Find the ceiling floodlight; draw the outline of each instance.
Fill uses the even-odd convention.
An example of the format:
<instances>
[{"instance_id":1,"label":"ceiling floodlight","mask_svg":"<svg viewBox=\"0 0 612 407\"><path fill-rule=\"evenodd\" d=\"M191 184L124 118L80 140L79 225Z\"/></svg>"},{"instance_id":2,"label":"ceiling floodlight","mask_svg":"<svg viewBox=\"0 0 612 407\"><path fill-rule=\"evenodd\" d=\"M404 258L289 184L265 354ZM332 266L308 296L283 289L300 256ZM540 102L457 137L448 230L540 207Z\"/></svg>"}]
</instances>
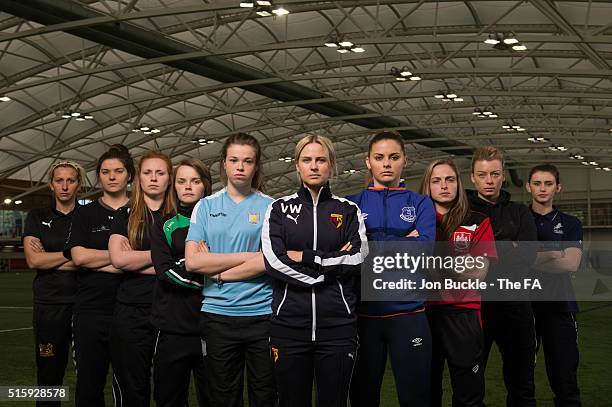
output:
<instances>
[{"instance_id":1,"label":"ceiling floodlight","mask_svg":"<svg viewBox=\"0 0 612 407\"><path fill-rule=\"evenodd\" d=\"M10 97L6 96L1 96L0 98L0 102L8 102L12 100Z\"/></svg>"}]
</instances>

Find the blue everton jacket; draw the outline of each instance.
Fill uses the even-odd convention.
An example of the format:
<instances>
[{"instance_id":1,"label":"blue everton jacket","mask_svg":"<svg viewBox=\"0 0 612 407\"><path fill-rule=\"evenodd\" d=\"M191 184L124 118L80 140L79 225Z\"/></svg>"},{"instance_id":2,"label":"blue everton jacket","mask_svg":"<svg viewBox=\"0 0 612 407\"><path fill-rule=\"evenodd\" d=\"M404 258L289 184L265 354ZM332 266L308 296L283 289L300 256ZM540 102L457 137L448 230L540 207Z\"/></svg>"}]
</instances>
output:
<instances>
[{"instance_id":1,"label":"blue everton jacket","mask_svg":"<svg viewBox=\"0 0 612 407\"><path fill-rule=\"evenodd\" d=\"M402 185L398 188L379 188L371 186L355 195L346 196L349 200L356 203L359 207L365 220L367 237L369 241L407 241L434 242L436 237L436 218L433 203L428 196L418 194L408 190ZM358 314L366 316L385 316L410 312L421 310L424 305L423 301L398 302L382 301L380 302L360 302L357 308ZM418 238L405 236L416 229L419 234Z\"/></svg>"}]
</instances>

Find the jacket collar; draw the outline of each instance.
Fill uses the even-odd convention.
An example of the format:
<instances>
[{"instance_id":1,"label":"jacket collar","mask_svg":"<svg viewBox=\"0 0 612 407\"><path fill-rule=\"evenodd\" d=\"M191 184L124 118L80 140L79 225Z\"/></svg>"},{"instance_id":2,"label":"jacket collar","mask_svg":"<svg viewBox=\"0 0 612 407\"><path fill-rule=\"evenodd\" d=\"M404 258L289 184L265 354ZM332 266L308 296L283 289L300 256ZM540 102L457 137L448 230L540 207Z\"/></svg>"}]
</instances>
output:
<instances>
[{"instance_id":1,"label":"jacket collar","mask_svg":"<svg viewBox=\"0 0 612 407\"><path fill-rule=\"evenodd\" d=\"M310 204L314 205L314 203L309 189L302 183L300 188L297 193L299 198L304 201ZM331 191L329 187L329 183L328 183L322 187L319 192L318 201L317 203L327 200L331 199L332 195Z\"/></svg>"},{"instance_id":2,"label":"jacket collar","mask_svg":"<svg viewBox=\"0 0 612 407\"><path fill-rule=\"evenodd\" d=\"M404 183L400 183L399 187L393 188L379 187L375 187L373 181L370 181L370 182L367 189L369 190L376 191L382 191L387 190L391 191L398 190L407 190Z\"/></svg>"}]
</instances>

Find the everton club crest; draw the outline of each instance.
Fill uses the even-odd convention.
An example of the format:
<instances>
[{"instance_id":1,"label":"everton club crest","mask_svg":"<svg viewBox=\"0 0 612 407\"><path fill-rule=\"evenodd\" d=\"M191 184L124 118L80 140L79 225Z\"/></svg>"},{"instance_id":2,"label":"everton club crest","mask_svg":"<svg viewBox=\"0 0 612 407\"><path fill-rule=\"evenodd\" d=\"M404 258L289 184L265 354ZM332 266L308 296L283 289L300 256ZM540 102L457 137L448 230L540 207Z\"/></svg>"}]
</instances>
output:
<instances>
[{"instance_id":1,"label":"everton club crest","mask_svg":"<svg viewBox=\"0 0 612 407\"><path fill-rule=\"evenodd\" d=\"M413 223L416 219L416 212L415 207L411 206L407 207L403 207L400 216L401 219L409 223Z\"/></svg>"}]
</instances>

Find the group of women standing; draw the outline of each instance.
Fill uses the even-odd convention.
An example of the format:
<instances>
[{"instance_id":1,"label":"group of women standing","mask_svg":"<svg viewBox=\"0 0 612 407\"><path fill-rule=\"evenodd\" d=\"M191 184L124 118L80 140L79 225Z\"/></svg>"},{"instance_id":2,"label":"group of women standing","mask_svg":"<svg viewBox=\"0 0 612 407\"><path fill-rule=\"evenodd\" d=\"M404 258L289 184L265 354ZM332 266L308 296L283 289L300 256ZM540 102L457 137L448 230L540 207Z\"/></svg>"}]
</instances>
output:
<instances>
[{"instance_id":1,"label":"group of women standing","mask_svg":"<svg viewBox=\"0 0 612 407\"><path fill-rule=\"evenodd\" d=\"M100 198L80 208L74 202L84 174L77 164L63 161L50 170L50 187L55 196L52 208L33 211L28 218L24 244L30 266L39 270L35 281L35 316L39 385L60 385L66 367L71 318L77 374L76 405L91 406L104 405L104 388L110 363L113 368L113 392L116 406L147 406L150 398L150 373L153 369L154 399L161 406L185 406L192 373L201 406L243 406L243 376L246 368L249 406L310 406L314 382L319 406L345 406L350 393L351 406L377 406L387 358L389 352L401 406L425 406L441 404L441 370L448 359L456 405L483 405L482 369L473 369L483 361L477 297L405 302L360 303L356 282L368 250L368 241L452 241L454 232L474 221L483 226L471 242L493 240L487 221L469 210L457 169L451 161L432 162L425 175L420 194L409 191L399 182L407 160L401 135L384 131L371 140L366 162L371 174L371 184L361 193L345 198L334 196L329 187L337 165L333 143L326 137L308 134L297 143L294 159L300 186L295 194L275 200L263 194L262 150L255 137L240 133L228 138L221 151L220 174L225 188L211 195L211 173L199 159L183 160L174 170L168 156L154 151L144 154L136 169L126 148L117 144L101 156L96 169L103 193ZM58 237L49 243L39 221L43 213L52 216ZM62 304L49 303L36 292L43 283L67 294L48 293ZM45 341L55 347L55 376L45 364ZM45 325L62 332L59 337L48 336ZM466 274L482 276L487 267ZM128 199L127 184L133 182L132 193ZM478 250L491 253L490 244ZM455 335L461 335L463 343L453 341ZM453 322L460 318L467 324Z\"/></svg>"}]
</instances>

